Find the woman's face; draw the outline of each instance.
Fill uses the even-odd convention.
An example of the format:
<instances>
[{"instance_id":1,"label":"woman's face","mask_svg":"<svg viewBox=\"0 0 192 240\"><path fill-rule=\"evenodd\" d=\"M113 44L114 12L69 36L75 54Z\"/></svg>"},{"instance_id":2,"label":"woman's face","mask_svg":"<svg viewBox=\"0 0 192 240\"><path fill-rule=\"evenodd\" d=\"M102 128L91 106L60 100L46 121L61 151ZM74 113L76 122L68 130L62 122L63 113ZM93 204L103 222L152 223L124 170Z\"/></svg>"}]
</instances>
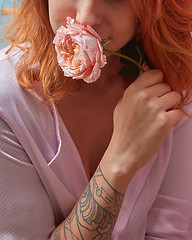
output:
<instances>
[{"instance_id":1,"label":"woman's face","mask_svg":"<svg viewBox=\"0 0 192 240\"><path fill-rule=\"evenodd\" d=\"M66 17L68 16L75 19L76 22L83 25L89 25L100 35L102 39L106 41L110 39L111 41L108 45L108 49L115 51L119 50L122 47L130 40L132 39L136 31L137 19L130 2L130 0L48 0L49 6L49 15L50 23L54 33L56 33L56 30L61 26L66 24Z\"/></svg>"}]
</instances>

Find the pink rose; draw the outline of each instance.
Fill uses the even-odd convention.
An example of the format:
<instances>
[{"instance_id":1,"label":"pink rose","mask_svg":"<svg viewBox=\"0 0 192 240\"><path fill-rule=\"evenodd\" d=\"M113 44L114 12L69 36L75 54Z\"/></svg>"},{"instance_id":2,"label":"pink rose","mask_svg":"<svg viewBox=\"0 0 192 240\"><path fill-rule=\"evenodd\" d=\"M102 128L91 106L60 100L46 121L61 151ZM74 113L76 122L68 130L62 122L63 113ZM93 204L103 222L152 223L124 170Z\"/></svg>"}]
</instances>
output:
<instances>
[{"instance_id":1,"label":"pink rose","mask_svg":"<svg viewBox=\"0 0 192 240\"><path fill-rule=\"evenodd\" d=\"M58 62L63 71L65 76L70 77L74 79L83 79L85 82L90 83L96 81L99 77L101 73L101 68L105 67L106 61L106 57L103 53L103 48L100 43L101 39L99 35L89 26L84 26L76 24L73 18L67 17L67 23L66 27L62 26L59 28L53 42L55 45L55 50L56 48Z\"/></svg>"}]
</instances>

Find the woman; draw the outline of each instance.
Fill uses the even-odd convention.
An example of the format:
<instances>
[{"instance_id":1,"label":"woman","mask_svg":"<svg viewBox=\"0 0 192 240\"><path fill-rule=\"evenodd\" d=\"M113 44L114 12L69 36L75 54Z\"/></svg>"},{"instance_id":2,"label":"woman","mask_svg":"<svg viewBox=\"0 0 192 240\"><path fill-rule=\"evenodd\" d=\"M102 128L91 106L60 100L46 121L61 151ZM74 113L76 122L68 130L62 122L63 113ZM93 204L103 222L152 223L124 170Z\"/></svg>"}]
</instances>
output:
<instances>
[{"instance_id":1,"label":"woman","mask_svg":"<svg viewBox=\"0 0 192 240\"><path fill-rule=\"evenodd\" d=\"M191 62L192 58L191 40L192 12L191 1L117 0L82 0L78 1L58 0L39 1L35 0L23 0L16 14L16 18L8 30L7 37L11 46L1 52L0 96L1 165L0 184L1 200L0 229L1 239L92 239L138 239L192 239L192 191L190 187L192 163L191 134L192 124L191 119L184 113L192 114L191 104L192 74ZM118 51L128 42L133 39L141 42L149 59L152 70L147 70L134 80L126 79L118 74L122 66L119 57L107 55L108 64L104 67L98 80L91 84L65 77L58 64L53 42L54 37L59 27L66 24L66 17L72 17L79 26L91 26L108 43L107 48L113 51Z\"/></svg>"}]
</instances>

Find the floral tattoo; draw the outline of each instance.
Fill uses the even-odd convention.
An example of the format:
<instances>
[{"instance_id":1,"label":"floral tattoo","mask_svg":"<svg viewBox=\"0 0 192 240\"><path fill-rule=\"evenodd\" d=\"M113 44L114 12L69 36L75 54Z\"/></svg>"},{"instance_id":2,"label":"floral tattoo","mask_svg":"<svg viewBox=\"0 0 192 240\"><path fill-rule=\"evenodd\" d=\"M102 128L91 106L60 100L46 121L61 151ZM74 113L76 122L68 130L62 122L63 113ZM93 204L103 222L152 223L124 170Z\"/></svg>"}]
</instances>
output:
<instances>
[{"instance_id":1,"label":"floral tattoo","mask_svg":"<svg viewBox=\"0 0 192 240\"><path fill-rule=\"evenodd\" d=\"M91 239L110 239L111 235L119 213L122 203L124 197L125 196L115 190L107 181L104 176L99 165L94 175L77 204L65 221L63 223L61 228L56 230L52 239L57 240L65 239L69 239L82 240L87 239L87 235ZM100 183L104 181L104 186Z\"/></svg>"}]
</instances>

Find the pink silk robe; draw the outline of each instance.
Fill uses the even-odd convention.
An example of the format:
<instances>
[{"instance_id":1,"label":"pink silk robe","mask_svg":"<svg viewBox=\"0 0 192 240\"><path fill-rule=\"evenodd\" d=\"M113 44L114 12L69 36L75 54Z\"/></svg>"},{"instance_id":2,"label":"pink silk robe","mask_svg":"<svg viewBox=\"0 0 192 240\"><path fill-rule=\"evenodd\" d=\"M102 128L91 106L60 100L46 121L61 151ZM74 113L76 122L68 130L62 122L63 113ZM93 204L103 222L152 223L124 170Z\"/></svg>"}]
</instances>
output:
<instances>
[{"instance_id":1,"label":"pink silk robe","mask_svg":"<svg viewBox=\"0 0 192 240\"><path fill-rule=\"evenodd\" d=\"M48 240L55 226L65 219L83 192L88 182L79 154L72 140L53 103L48 106L42 104L39 96L32 91L23 89L18 85L15 74L15 65L22 54L21 50L12 51L8 56L4 54L4 49L0 53L0 240ZM160 150L134 177L128 187L120 213L111 240L158 240L162 239L177 240L192 240L192 120L183 115L182 121L173 128ZM187 110L192 114L192 106L188 105Z\"/></svg>"}]
</instances>

